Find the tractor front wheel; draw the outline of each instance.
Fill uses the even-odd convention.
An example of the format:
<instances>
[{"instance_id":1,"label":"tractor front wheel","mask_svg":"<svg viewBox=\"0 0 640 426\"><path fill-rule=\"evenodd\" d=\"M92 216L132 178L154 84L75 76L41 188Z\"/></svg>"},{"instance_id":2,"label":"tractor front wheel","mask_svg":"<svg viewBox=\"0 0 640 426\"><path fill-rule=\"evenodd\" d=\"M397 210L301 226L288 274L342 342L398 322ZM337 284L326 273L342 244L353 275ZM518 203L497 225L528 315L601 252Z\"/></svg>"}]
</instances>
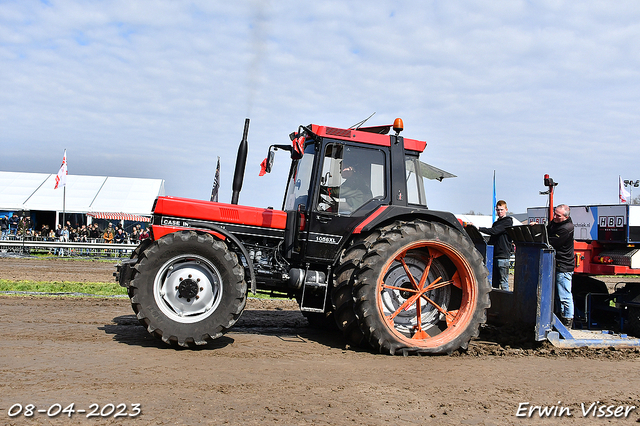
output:
<instances>
[{"instance_id":1,"label":"tractor front wheel","mask_svg":"<svg viewBox=\"0 0 640 426\"><path fill-rule=\"evenodd\" d=\"M151 334L170 344L185 346L203 345L221 336L237 321L246 303L247 286L244 277L244 271L234 253L229 251L224 242L214 239L211 235L192 231L181 231L164 236L139 254L139 261L134 267L135 273L130 285L130 293L132 306L138 318Z\"/></svg>"},{"instance_id":2,"label":"tractor front wheel","mask_svg":"<svg viewBox=\"0 0 640 426\"><path fill-rule=\"evenodd\" d=\"M417 221L413 222L398 222L382 230L382 234L367 250L355 274L354 287L355 313L366 340L381 352L393 354L402 353L445 354L461 348L466 348L470 339L478 335L479 325L486 321L486 309L490 306L488 274L481 256L465 236L451 227L437 223Z\"/></svg>"}]
</instances>

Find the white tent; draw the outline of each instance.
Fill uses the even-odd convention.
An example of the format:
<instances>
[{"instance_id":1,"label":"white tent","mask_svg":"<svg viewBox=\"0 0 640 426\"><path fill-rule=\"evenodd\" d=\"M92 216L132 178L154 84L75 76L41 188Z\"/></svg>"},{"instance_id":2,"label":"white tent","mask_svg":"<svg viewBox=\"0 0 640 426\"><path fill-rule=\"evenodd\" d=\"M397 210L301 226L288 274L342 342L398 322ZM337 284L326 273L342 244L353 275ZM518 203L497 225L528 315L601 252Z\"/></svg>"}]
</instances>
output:
<instances>
[{"instance_id":1,"label":"white tent","mask_svg":"<svg viewBox=\"0 0 640 426\"><path fill-rule=\"evenodd\" d=\"M153 204L157 196L164 195L164 179L151 179L72 175L68 175L66 182L65 211L69 213L114 212L138 215L150 215ZM0 211L48 211L63 212L63 188L54 189L56 174L27 173L11 172L0 172Z\"/></svg>"},{"instance_id":2,"label":"white tent","mask_svg":"<svg viewBox=\"0 0 640 426\"><path fill-rule=\"evenodd\" d=\"M459 214L455 214L456 218L457 218L463 222L470 223L474 225L479 228L480 227L491 228L493 223L493 219L491 215L477 215ZM513 217L513 226L523 225L519 220Z\"/></svg>"}]
</instances>

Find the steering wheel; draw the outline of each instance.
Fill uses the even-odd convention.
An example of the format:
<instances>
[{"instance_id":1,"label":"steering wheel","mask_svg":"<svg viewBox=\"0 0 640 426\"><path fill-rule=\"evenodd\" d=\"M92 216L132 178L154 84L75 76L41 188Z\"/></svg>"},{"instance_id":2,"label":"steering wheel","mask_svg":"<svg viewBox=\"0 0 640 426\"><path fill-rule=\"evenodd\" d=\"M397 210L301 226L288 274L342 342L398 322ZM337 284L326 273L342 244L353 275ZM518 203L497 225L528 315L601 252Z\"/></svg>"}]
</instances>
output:
<instances>
[{"instance_id":1,"label":"steering wheel","mask_svg":"<svg viewBox=\"0 0 640 426\"><path fill-rule=\"evenodd\" d=\"M320 194L318 208L320 211L331 212L338 212L339 192L339 187L320 186Z\"/></svg>"}]
</instances>

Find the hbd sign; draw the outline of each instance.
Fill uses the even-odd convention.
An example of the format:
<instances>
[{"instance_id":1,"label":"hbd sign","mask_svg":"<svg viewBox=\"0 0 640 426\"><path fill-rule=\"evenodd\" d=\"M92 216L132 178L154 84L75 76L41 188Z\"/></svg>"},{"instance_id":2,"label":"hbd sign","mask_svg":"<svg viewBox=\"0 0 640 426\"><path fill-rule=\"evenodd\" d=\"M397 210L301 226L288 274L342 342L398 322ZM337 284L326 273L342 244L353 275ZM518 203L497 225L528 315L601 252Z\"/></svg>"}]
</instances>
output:
<instances>
[{"instance_id":1,"label":"hbd sign","mask_svg":"<svg viewBox=\"0 0 640 426\"><path fill-rule=\"evenodd\" d=\"M618 213L625 213L625 211L614 211L610 207L607 212L599 211L598 222L598 240L604 242L624 242L626 239L626 216L623 214L615 214ZM603 207L602 210L606 210Z\"/></svg>"},{"instance_id":2,"label":"hbd sign","mask_svg":"<svg viewBox=\"0 0 640 426\"><path fill-rule=\"evenodd\" d=\"M600 216L599 219L599 228L623 228L625 224L625 216Z\"/></svg>"}]
</instances>

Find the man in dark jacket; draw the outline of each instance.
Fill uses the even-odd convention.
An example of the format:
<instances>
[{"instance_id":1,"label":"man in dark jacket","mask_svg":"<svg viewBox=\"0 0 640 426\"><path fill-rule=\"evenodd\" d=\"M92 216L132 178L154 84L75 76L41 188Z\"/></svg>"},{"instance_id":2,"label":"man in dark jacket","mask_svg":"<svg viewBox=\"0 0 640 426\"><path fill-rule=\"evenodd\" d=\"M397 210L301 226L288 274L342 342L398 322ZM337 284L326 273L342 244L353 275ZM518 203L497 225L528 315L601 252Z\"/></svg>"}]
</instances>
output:
<instances>
[{"instance_id":1,"label":"man in dark jacket","mask_svg":"<svg viewBox=\"0 0 640 426\"><path fill-rule=\"evenodd\" d=\"M509 273L509 261L512 251L512 241L505 230L513 225L513 218L507 215L507 203L503 200L499 200L496 205L496 213L498 218L493 224L491 228L480 227L478 231L490 235L488 244L494 246L493 263L493 272L492 287L509 291L509 285L508 281Z\"/></svg>"},{"instance_id":2,"label":"man in dark jacket","mask_svg":"<svg viewBox=\"0 0 640 426\"><path fill-rule=\"evenodd\" d=\"M556 306L560 309L561 320L565 326L570 328L573 322L574 312L573 299L571 291L572 283L572 277L575 265L574 254L574 226L570 217L570 207L562 203L555 208L553 220L547 225L547 229L549 237L549 242L556 252L556 268L555 272L556 288Z\"/></svg>"},{"instance_id":3,"label":"man in dark jacket","mask_svg":"<svg viewBox=\"0 0 640 426\"><path fill-rule=\"evenodd\" d=\"M20 221L20 219L15 212L12 217L9 219L10 229L10 234L13 235L17 235L18 226Z\"/></svg>"},{"instance_id":4,"label":"man in dark jacket","mask_svg":"<svg viewBox=\"0 0 640 426\"><path fill-rule=\"evenodd\" d=\"M6 215L4 215L0 220L1 238L2 240L6 240L9 232L10 224L9 226L9 221Z\"/></svg>"}]
</instances>

